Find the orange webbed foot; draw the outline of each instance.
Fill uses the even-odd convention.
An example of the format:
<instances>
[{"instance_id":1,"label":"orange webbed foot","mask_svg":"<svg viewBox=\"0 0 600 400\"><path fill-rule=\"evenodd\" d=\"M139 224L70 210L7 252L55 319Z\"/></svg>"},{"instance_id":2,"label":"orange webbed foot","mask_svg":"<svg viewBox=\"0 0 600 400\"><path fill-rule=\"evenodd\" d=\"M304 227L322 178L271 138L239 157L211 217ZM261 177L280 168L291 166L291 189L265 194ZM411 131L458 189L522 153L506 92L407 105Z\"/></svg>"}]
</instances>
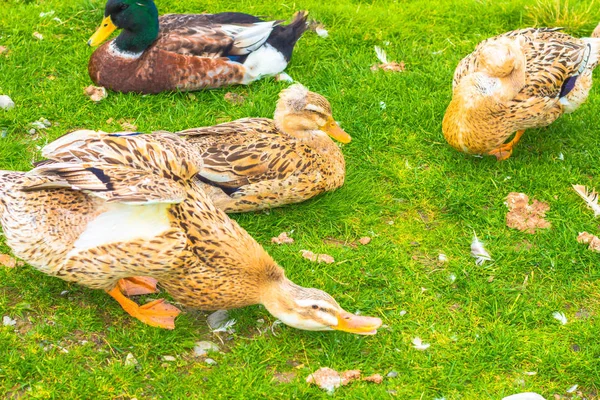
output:
<instances>
[{"instance_id":1,"label":"orange webbed foot","mask_svg":"<svg viewBox=\"0 0 600 400\"><path fill-rule=\"evenodd\" d=\"M157 284L157 280L153 278L147 277L129 277L119 280L118 285L121 291L124 295L129 296L149 294L158 293Z\"/></svg>"},{"instance_id":2,"label":"orange webbed foot","mask_svg":"<svg viewBox=\"0 0 600 400\"><path fill-rule=\"evenodd\" d=\"M118 302L128 314L151 326L169 329L174 329L175 325L174 321L181 311L174 306L168 303L163 299L156 300L140 306L122 293L118 285L113 289L106 292Z\"/></svg>"},{"instance_id":3,"label":"orange webbed foot","mask_svg":"<svg viewBox=\"0 0 600 400\"><path fill-rule=\"evenodd\" d=\"M488 153L488 155L492 155L496 157L498 162L499 161L503 161L508 159L512 155L512 151L513 151L512 145L506 144L505 144L496 149L492 150Z\"/></svg>"}]
</instances>

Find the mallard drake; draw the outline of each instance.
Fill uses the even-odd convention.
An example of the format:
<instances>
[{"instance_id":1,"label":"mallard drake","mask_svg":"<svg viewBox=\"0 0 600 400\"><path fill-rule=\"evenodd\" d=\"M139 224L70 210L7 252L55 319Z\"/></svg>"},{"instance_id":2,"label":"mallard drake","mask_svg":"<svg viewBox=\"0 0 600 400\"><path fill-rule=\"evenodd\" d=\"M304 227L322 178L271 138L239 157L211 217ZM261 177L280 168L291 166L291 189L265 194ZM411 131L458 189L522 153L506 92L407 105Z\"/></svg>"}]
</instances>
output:
<instances>
[{"instance_id":1,"label":"mallard drake","mask_svg":"<svg viewBox=\"0 0 600 400\"><path fill-rule=\"evenodd\" d=\"M140 289L138 293L154 292L154 278L181 304L206 310L225 309L261 304L284 323L304 330L338 330L361 334L374 334L382 321L378 318L357 316L344 311L332 297L321 290L301 287L286 278L283 270L248 233L213 204L194 179L204 161L178 136L171 134L108 133L76 130L43 148L43 155L49 159L29 172L0 171L0 218L7 243L16 255L46 274L108 292L129 314L150 325L172 329L179 310L161 299L141 306L123 295L120 282Z\"/></svg>"},{"instance_id":2,"label":"mallard drake","mask_svg":"<svg viewBox=\"0 0 600 400\"><path fill-rule=\"evenodd\" d=\"M329 136L343 143L350 143L351 137L340 128L333 118L330 104L324 97L311 91L299 84L294 84L281 92L273 120L265 118L246 118L214 126L184 130L177 133L195 148L203 163L197 176L201 186L209 195L216 206L227 212L240 212L251 211L304 201L323 192L336 189L343 184L345 175L345 162L342 152Z\"/></svg>"},{"instance_id":3,"label":"mallard drake","mask_svg":"<svg viewBox=\"0 0 600 400\"><path fill-rule=\"evenodd\" d=\"M247 84L263 77L277 74L283 71L290 60L295 44L307 28L305 12L296 13L292 22L288 26L280 25L280 21L263 21L255 16L239 13L199 14L174 14L159 16L153 0L108 0L105 7L105 17L100 27L87 43L91 46L100 45L115 29L123 29L118 37L97 49L91 57L88 68L90 77L95 84L121 92L156 93L166 91L190 91L236 84Z\"/></svg>"},{"instance_id":4,"label":"mallard drake","mask_svg":"<svg viewBox=\"0 0 600 400\"><path fill-rule=\"evenodd\" d=\"M547 126L564 113L574 112L586 99L592 84L592 73L600 59L600 39L592 38L578 39L561 32L559 28L530 28L510 32L485 40L469 55L460 62L454 74L452 101L448 107L443 122L443 132L447 142L461 152L493 155L502 160L509 158L513 148L526 129ZM508 143L504 142L516 131L514 139Z\"/></svg>"}]
</instances>

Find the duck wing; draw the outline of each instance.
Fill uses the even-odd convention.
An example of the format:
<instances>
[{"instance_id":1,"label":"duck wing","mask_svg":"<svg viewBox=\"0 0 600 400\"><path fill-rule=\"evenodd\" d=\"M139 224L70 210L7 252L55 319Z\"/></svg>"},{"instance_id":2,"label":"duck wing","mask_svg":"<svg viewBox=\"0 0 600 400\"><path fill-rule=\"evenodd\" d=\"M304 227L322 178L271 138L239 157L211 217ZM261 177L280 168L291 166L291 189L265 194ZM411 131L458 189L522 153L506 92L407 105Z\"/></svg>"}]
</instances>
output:
<instances>
[{"instance_id":1,"label":"duck wing","mask_svg":"<svg viewBox=\"0 0 600 400\"><path fill-rule=\"evenodd\" d=\"M184 138L196 149L203 165L196 176L202 182L219 188L231 196L244 185L273 180L282 180L298 172L302 164L302 157L290 140L285 140L276 128L272 120L257 118L248 118L211 127L190 129L176 133Z\"/></svg>"},{"instance_id":2,"label":"duck wing","mask_svg":"<svg viewBox=\"0 0 600 400\"><path fill-rule=\"evenodd\" d=\"M475 51L461 61L455 72L453 86L456 87L463 77L474 72L479 72L479 65L477 61L478 51L481 47L503 37L514 38L522 41L522 49L526 58L526 67L525 84L517 98L544 97L563 97L573 89L577 77L587 68L591 58L591 46L583 40L575 38L560 31L562 28L529 28L509 32L486 40L480 43Z\"/></svg>"},{"instance_id":3,"label":"duck wing","mask_svg":"<svg viewBox=\"0 0 600 400\"><path fill-rule=\"evenodd\" d=\"M169 179L190 179L197 173L202 162L190 146L183 140L176 135L163 131L150 134L145 134L138 132L130 132L108 133L100 131L80 130L62 136L42 149L42 155L49 160L36 164L40 167L57 163L95 163L111 165L124 166L144 171Z\"/></svg>"},{"instance_id":4,"label":"duck wing","mask_svg":"<svg viewBox=\"0 0 600 400\"><path fill-rule=\"evenodd\" d=\"M207 57L229 57L236 61L236 57L248 55L263 45L272 33L274 27L280 23L279 21L264 21L249 15L238 13L225 13L221 14L174 14L161 16L159 21L160 25L160 31L155 46L160 49L180 54Z\"/></svg>"}]
</instances>

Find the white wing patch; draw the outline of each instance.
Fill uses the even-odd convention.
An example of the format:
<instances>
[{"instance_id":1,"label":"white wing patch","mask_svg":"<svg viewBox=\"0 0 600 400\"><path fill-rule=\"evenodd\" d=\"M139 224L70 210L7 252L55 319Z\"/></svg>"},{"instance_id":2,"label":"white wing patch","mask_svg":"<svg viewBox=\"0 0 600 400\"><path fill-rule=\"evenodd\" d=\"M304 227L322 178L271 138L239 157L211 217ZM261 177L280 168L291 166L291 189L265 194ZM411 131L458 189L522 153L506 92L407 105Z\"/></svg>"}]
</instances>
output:
<instances>
[{"instance_id":1,"label":"white wing patch","mask_svg":"<svg viewBox=\"0 0 600 400\"><path fill-rule=\"evenodd\" d=\"M249 54L243 65L246 67L247 73L244 79L244 83L248 83L260 78L261 77L275 75L283 71L287 67L287 62L282 53L277 50L266 42L264 45L257 50Z\"/></svg>"},{"instance_id":2,"label":"white wing patch","mask_svg":"<svg viewBox=\"0 0 600 400\"><path fill-rule=\"evenodd\" d=\"M108 205L108 210L89 222L85 230L79 237L69 255L92 248L111 243L122 242L127 242L138 239L150 240L162 233L170 228L168 213L169 204L131 205L116 203Z\"/></svg>"}]
</instances>

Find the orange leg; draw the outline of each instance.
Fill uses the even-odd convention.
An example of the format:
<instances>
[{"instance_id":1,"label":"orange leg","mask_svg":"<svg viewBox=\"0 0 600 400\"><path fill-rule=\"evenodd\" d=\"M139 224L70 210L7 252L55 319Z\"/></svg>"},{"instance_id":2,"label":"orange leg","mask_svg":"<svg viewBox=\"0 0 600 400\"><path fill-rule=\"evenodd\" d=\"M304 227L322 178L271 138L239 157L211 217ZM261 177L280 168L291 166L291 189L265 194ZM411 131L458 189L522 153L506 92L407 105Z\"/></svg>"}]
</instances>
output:
<instances>
[{"instance_id":1,"label":"orange leg","mask_svg":"<svg viewBox=\"0 0 600 400\"><path fill-rule=\"evenodd\" d=\"M174 329L174 320L181 311L177 308L169 304L163 299L156 300L140 306L122 294L118 284L115 288L106 292L117 301L128 314L151 326L169 329Z\"/></svg>"},{"instance_id":2,"label":"orange leg","mask_svg":"<svg viewBox=\"0 0 600 400\"><path fill-rule=\"evenodd\" d=\"M516 132L516 133L513 139L509 143L504 144L497 148L487 153L496 157L498 161L502 161L508 159L511 155L514 147L519 141L523 134L524 134L525 130L520 130Z\"/></svg>"},{"instance_id":3,"label":"orange leg","mask_svg":"<svg viewBox=\"0 0 600 400\"><path fill-rule=\"evenodd\" d=\"M124 295L129 296L158 293L157 284L157 280L153 278L147 277L130 277L119 280L118 284L119 288Z\"/></svg>"}]
</instances>

